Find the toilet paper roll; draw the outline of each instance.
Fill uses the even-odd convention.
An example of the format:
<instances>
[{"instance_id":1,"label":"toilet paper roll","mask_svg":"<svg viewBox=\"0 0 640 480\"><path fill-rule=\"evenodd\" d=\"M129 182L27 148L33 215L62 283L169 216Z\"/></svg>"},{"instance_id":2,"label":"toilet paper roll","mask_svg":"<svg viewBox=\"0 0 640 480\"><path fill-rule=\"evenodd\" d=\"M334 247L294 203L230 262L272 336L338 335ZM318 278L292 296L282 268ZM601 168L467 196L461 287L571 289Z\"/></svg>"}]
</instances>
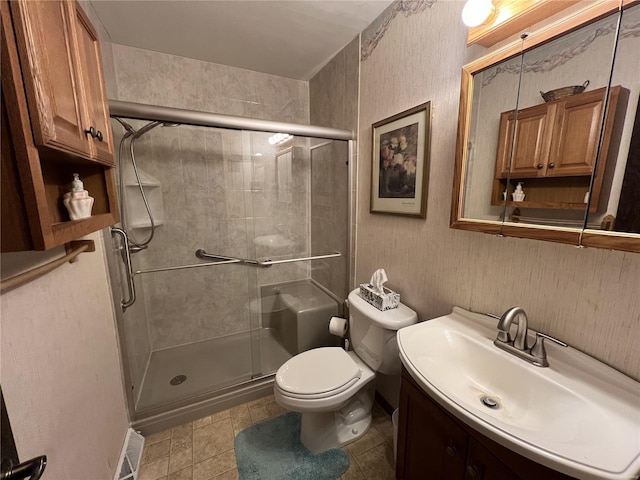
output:
<instances>
[{"instance_id":1,"label":"toilet paper roll","mask_svg":"<svg viewBox=\"0 0 640 480\"><path fill-rule=\"evenodd\" d=\"M346 319L338 317L332 317L329 323L329 332L333 335L340 337L344 337L347 331L348 326L348 322Z\"/></svg>"}]
</instances>

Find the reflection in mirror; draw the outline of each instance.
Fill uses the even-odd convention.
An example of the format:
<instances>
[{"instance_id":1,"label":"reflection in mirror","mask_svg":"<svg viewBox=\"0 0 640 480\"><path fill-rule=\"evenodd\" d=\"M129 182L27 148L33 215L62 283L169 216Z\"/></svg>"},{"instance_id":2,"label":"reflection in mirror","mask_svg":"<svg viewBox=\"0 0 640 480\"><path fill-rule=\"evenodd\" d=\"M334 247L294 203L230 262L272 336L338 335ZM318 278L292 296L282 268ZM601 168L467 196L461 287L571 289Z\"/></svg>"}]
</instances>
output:
<instances>
[{"instance_id":1,"label":"reflection in mirror","mask_svg":"<svg viewBox=\"0 0 640 480\"><path fill-rule=\"evenodd\" d=\"M463 217L499 223L504 213L505 198L500 190L495 192L495 179L498 174L496 170L496 158L499 153L507 159L507 167L510 152L511 138L501 138L500 144L495 143L499 134L500 112L514 109L518 96L519 71L521 55L474 74L471 84L473 96L469 129L469 136L466 167L466 174L464 180Z\"/></svg>"},{"instance_id":2,"label":"reflection in mirror","mask_svg":"<svg viewBox=\"0 0 640 480\"><path fill-rule=\"evenodd\" d=\"M619 115L623 116L624 122L620 122L620 132L616 132L619 139L619 147L615 152L612 168L607 168L598 204L590 208L587 228L597 230L603 218L615 217L612 230L640 234L640 120L638 110L638 100L640 93L640 14L640 4L623 11L622 15L615 61L611 81L612 86L620 85L628 90L628 101L625 112L623 108ZM612 87L610 104L615 104L615 91Z\"/></svg>"},{"instance_id":3,"label":"reflection in mirror","mask_svg":"<svg viewBox=\"0 0 640 480\"><path fill-rule=\"evenodd\" d=\"M602 145L602 159L599 164L593 191L589 194L592 174L595 168L604 110L605 97L613 58L618 16L617 12L549 42L528 50L523 54L521 78L517 112L505 109L498 113L500 120L500 141L513 135L513 152L510 165L499 146L493 198L507 191L508 203L505 224L529 224L549 226L575 231L576 238L583 226L589 198L593 200L591 209L596 210L604 175L615 167L615 158L607 159L606 153L615 142L611 134L619 97L623 97L620 86L613 89ZM516 64L512 61L509 67L493 81L500 82L502 77L511 76Z\"/></svg>"},{"instance_id":4,"label":"reflection in mirror","mask_svg":"<svg viewBox=\"0 0 640 480\"><path fill-rule=\"evenodd\" d=\"M463 66L451 222L452 228L595 247L640 252L640 228L638 217L640 199L640 120L636 121L640 84L637 73L640 69L640 23L639 2L585 2L584 8L531 34L522 42L515 42ZM516 103L510 98L519 80L521 92ZM615 48L620 56L612 72ZM620 41L616 41L620 24ZM519 183L523 191L515 192Z\"/></svg>"}]
</instances>

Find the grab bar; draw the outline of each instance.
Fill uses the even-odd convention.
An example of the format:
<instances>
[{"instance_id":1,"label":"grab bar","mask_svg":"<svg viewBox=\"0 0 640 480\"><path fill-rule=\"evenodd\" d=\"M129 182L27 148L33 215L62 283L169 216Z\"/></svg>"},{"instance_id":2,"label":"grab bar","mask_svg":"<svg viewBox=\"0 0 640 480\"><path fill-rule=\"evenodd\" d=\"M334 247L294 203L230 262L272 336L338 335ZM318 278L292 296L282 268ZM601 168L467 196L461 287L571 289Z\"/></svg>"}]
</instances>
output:
<instances>
[{"instance_id":1,"label":"grab bar","mask_svg":"<svg viewBox=\"0 0 640 480\"><path fill-rule=\"evenodd\" d=\"M343 255L338 251L328 254L297 258L292 259L274 260L259 261L257 262L259 266L268 267L272 265L288 263L292 263L302 261L308 261L329 258L340 257Z\"/></svg>"},{"instance_id":2,"label":"grab bar","mask_svg":"<svg viewBox=\"0 0 640 480\"><path fill-rule=\"evenodd\" d=\"M231 262L229 263L240 263L254 265L258 265L258 261L254 260L237 257L232 257L215 254L211 254L207 253L204 249L198 249L195 253L196 257L203 259L205 258L218 259Z\"/></svg>"},{"instance_id":3,"label":"grab bar","mask_svg":"<svg viewBox=\"0 0 640 480\"><path fill-rule=\"evenodd\" d=\"M213 262L194 264L166 267L152 268L154 269L138 270L133 272L133 276L141 274L161 272L194 268L198 268L202 267L220 265L229 264L240 263L240 260L235 259L217 262Z\"/></svg>"},{"instance_id":4,"label":"grab bar","mask_svg":"<svg viewBox=\"0 0 640 480\"><path fill-rule=\"evenodd\" d=\"M121 302L122 313L135 302L136 296L134 280L132 270L132 266L128 238L124 230L116 227L111 227L111 235L116 234L120 236L122 240L122 249L124 253L125 271L126 278L128 299L122 299Z\"/></svg>"},{"instance_id":5,"label":"grab bar","mask_svg":"<svg viewBox=\"0 0 640 480\"><path fill-rule=\"evenodd\" d=\"M308 261L321 259L339 257L343 255L338 251L327 254L290 259L276 260L258 260L235 257L231 257L215 254L208 253L203 249L198 249L195 253L198 258L207 258L227 260L231 263L240 263L262 267L266 268L277 264L292 263L302 261Z\"/></svg>"}]
</instances>

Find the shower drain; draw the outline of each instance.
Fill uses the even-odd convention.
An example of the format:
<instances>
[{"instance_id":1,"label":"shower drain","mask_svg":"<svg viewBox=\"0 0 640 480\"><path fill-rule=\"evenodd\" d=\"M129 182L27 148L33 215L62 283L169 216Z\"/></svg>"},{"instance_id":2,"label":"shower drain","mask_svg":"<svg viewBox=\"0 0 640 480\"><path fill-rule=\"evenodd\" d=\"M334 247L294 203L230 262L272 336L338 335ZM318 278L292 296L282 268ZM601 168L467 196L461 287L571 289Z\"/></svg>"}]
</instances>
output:
<instances>
[{"instance_id":1,"label":"shower drain","mask_svg":"<svg viewBox=\"0 0 640 480\"><path fill-rule=\"evenodd\" d=\"M181 384L186 381L187 377L186 375L177 375L171 379L169 383L174 386L180 385Z\"/></svg>"},{"instance_id":2,"label":"shower drain","mask_svg":"<svg viewBox=\"0 0 640 480\"><path fill-rule=\"evenodd\" d=\"M482 396L480 399L483 405L487 407L492 409L496 409L500 407L498 401L491 397L487 396Z\"/></svg>"}]
</instances>

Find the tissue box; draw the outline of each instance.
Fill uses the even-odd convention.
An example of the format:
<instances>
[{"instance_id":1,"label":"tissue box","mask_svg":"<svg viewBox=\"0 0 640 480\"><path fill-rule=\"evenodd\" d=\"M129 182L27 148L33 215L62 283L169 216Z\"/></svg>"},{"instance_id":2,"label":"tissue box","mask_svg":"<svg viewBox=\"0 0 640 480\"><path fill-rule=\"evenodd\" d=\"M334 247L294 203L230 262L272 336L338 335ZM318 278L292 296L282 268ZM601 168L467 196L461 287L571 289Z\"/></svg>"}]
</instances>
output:
<instances>
[{"instance_id":1,"label":"tissue box","mask_svg":"<svg viewBox=\"0 0 640 480\"><path fill-rule=\"evenodd\" d=\"M384 311L396 308L398 308L400 301L400 294L397 293L383 286L384 293L382 294L375 292L371 284L360 284L360 296L366 301L378 309Z\"/></svg>"}]
</instances>

